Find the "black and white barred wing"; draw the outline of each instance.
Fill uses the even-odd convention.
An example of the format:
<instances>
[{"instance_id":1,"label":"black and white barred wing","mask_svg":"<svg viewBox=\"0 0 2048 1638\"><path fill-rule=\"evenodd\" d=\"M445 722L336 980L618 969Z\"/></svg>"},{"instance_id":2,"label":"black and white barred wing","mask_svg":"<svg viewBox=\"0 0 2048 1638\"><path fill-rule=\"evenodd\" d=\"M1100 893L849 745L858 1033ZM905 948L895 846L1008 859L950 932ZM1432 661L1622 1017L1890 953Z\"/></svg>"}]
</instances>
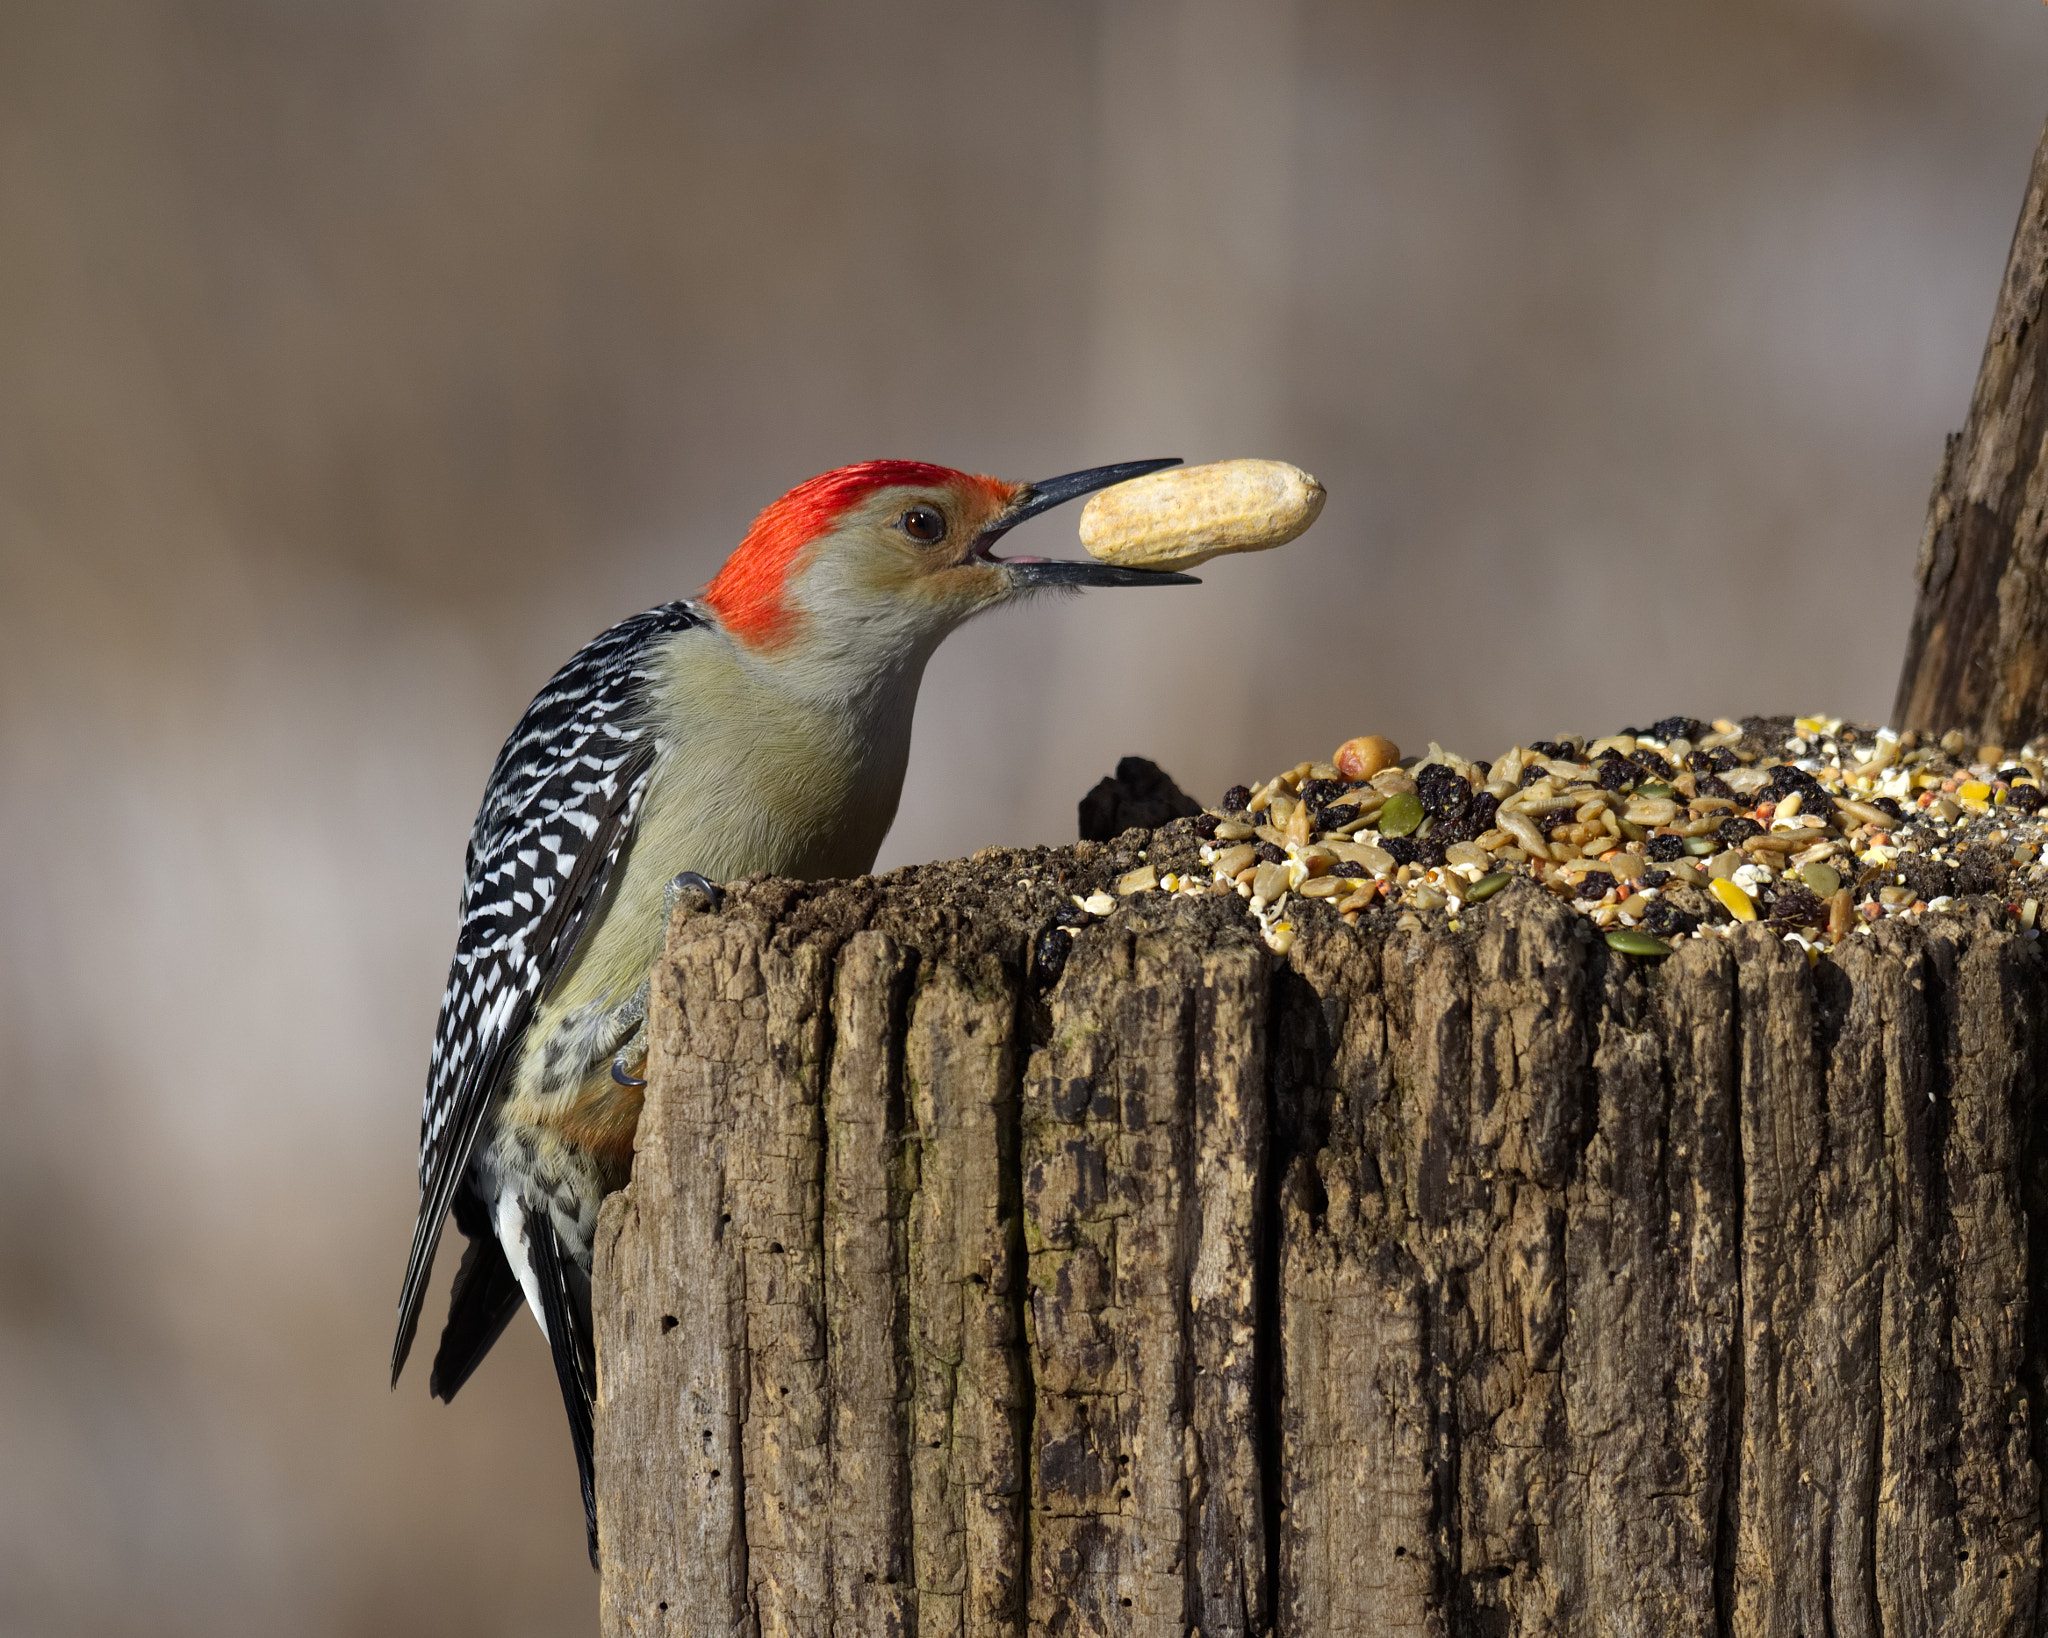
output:
<instances>
[{"instance_id":1,"label":"black and white barred wing","mask_svg":"<svg viewBox=\"0 0 2048 1638\"><path fill-rule=\"evenodd\" d=\"M703 622L680 602L622 621L589 644L555 675L527 709L497 758L469 844L459 934L436 1030L422 1115L420 1169L421 1206L405 1277L393 1363L394 1382L409 1350L441 1230L530 1019L569 959L631 835L654 749L645 701L651 644Z\"/></svg>"}]
</instances>

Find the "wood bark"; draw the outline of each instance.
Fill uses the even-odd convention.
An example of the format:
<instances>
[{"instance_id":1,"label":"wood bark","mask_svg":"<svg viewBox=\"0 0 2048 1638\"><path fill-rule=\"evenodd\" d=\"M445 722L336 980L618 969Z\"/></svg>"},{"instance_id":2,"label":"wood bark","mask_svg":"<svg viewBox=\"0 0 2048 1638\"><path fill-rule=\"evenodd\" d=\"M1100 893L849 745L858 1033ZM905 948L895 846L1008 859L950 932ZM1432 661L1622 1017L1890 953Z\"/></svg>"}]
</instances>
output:
<instances>
[{"instance_id":1,"label":"wood bark","mask_svg":"<svg viewBox=\"0 0 2048 1638\"><path fill-rule=\"evenodd\" d=\"M1565 906L1518 884L1450 929L1407 931L1309 914L1288 956L1271 955L1235 899L1139 895L1072 933L1050 931L1057 911L1129 866L1130 848L1081 844L843 884L742 886L721 914L680 917L656 974L648 1096L632 1184L605 1204L597 1265L601 1599L607 1634L1807 1634L2044 1634L2040 1382L2048 1331L2027 1279L2048 1202L2038 1109L2048 962L1986 915L1884 925L1815 965L1760 926L1686 944L1661 965L1615 955ZM1193 847L1184 822L1151 840L1154 861Z\"/></svg>"},{"instance_id":2,"label":"wood bark","mask_svg":"<svg viewBox=\"0 0 2048 1638\"><path fill-rule=\"evenodd\" d=\"M2048 729L2048 331L2041 322L2048 285L2048 131L2036 153L1966 423L1949 438L1934 488L1917 568L1917 600L1893 717L1898 726L1939 731L1956 725L2003 746L2016 747Z\"/></svg>"}]
</instances>

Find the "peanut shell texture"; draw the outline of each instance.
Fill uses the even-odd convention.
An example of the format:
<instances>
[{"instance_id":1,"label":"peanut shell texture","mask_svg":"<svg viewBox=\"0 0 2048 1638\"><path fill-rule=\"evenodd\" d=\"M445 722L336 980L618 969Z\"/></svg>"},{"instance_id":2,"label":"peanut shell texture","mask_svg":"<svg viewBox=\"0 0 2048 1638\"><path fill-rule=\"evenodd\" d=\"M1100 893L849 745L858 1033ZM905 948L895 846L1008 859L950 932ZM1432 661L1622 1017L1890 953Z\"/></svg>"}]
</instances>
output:
<instances>
[{"instance_id":1,"label":"peanut shell texture","mask_svg":"<svg viewBox=\"0 0 2048 1638\"><path fill-rule=\"evenodd\" d=\"M1156 570L1184 569L1230 553L1266 550L1295 539L1316 520L1326 493L1315 477L1287 462L1240 459L1157 471L1098 492L1088 501L1079 521L1080 542L1093 558L1120 566Z\"/></svg>"}]
</instances>

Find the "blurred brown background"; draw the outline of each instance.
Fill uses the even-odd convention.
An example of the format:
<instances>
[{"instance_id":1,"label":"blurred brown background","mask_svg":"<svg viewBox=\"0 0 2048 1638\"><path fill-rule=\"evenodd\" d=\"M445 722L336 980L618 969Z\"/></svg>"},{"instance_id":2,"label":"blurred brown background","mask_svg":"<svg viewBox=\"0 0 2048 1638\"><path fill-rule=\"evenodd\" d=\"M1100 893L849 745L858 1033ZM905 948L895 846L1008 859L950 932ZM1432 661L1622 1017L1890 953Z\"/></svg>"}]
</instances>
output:
<instances>
[{"instance_id":1,"label":"blurred brown background","mask_svg":"<svg viewBox=\"0 0 2048 1638\"><path fill-rule=\"evenodd\" d=\"M1282 455L1320 474L1332 498L1316 532L1279 555L1212 564L1202 589L1046 604L971 627L934 664L890 864L1072 834L1075 799L1125 751L1153 755L1205 798L1367 730L1491 755L1517 736L1764 707L1882 717L1897 675L1922 509L1944 432L1960 423L2048 90L2048 11L2022 0L1578 0L831 4L12 0L0 17L0 1630L6 1634L543 1634L594 1630L568 1441L538 1332L523 1319L452 1409L382 1380L411 1217L417 1106L470 817L498 741L546 672L611 619L700 586L761 504L816 469L886 453L1028 478L1137 455ZM1036 526L1040 551L1071 542L1072 516Z\"/></svg>"}]
</instances>

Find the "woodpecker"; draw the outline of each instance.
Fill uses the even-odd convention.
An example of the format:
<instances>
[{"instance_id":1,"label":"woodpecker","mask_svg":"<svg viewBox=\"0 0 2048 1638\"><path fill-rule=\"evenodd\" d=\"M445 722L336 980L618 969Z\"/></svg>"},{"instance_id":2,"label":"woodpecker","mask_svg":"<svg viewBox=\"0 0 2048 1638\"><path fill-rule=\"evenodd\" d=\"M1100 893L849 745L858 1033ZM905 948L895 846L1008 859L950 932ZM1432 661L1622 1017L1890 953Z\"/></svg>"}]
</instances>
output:
<instances>
[{"instance_id":1,"label":"woodpecker","mask_svg":"<svg viewBox=\"0 0 2048 1638\"><path fill-rule=\"evenodd\" d=\"M524 1302L546 1336L570 1421L593 1566L598 1560L592 1457L594 1371L589 1271L599 1203L628 1179L639 1110L649 978L671 909L686 892L716 905L720 883L757 873L821 880L869 871L898 806L920 677L940 640L972 616L1042 589L1194 583L1190 575L996 554L993 547L1016 525L1064 501L1178 462L1165 458L1101 467L1035 483L1013 483L914 461L869 461L820 474L767 507L700 597L667 604L617 623L578 652L534 698L497 755L467 847L458 936L433 1042L421 1124L420 1209L403 1281L391 1376L395 1387L414 1337L438 1241L449 1214L467 1239L429 1384L434 1396L452 1400Z\"/></svg>"}]
</instances>

